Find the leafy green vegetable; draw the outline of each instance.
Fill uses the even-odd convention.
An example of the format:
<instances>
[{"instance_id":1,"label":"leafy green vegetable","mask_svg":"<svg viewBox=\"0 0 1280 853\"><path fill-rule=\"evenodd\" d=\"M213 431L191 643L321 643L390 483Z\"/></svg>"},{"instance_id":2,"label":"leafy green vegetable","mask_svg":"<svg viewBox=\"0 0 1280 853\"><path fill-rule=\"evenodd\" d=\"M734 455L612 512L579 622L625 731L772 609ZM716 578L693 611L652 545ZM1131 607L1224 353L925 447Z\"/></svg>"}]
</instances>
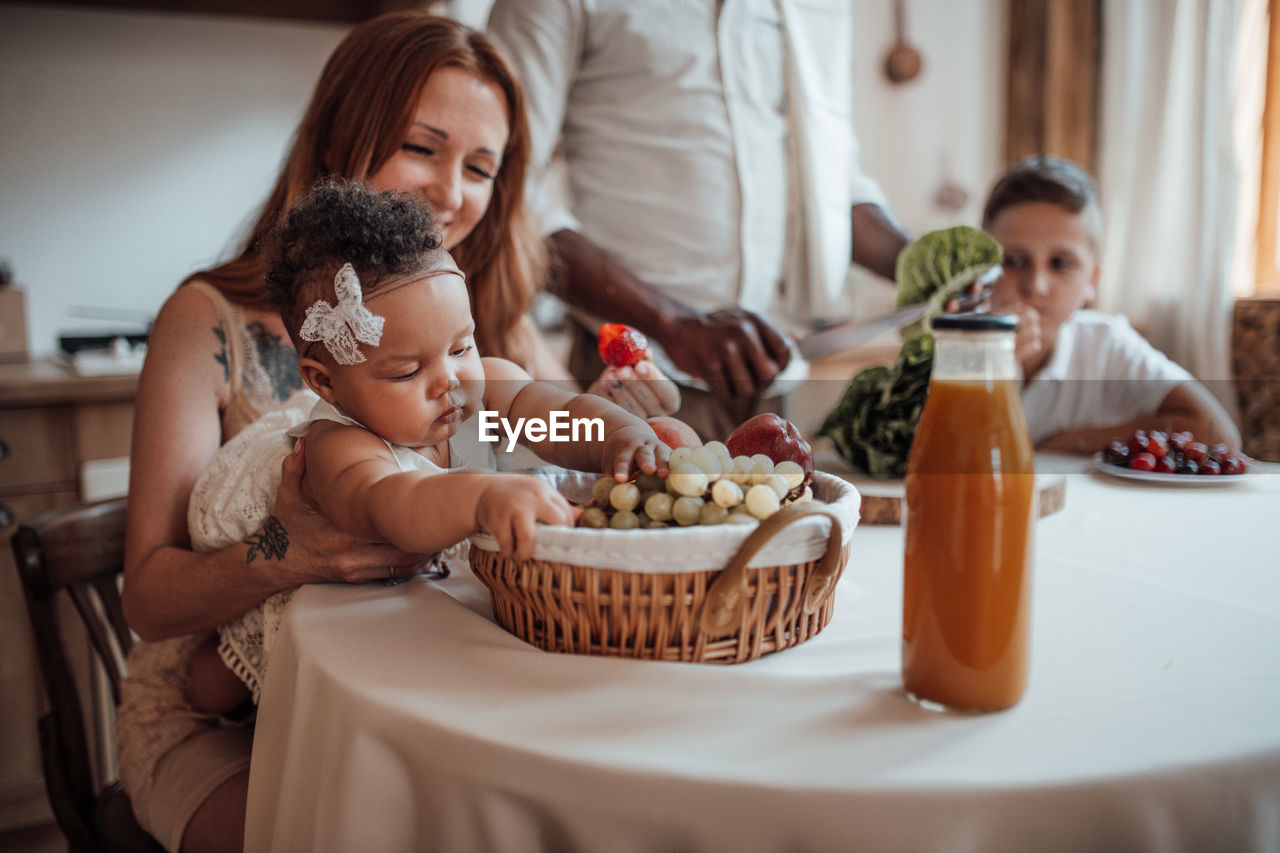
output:
<instances>
[{"instance_id":1,"label":"leafy green vegetable","mask_svg":"<svg viewBox=\"0 0 1280 853\"><path fill-rule=\"evenodd\" d=\"M903 248L896 261L895 278L897 284L896 303L898 309L928 301L928 306L923 319L902 329L904 339L927 332L929 319L943 312L948 301L962 294L965 289L985 273L1002 262L1002 250L998 243L985 231L968 226L957 226L926 233Z\"/></svg>"},{"instance_id":2,"label":"leafy green vegetable","mask_svg":"<svg viewBox=\"0 0 1280 853\"><path fill-rule=\"evenodd\" d=\"M898 307L929 302L923 318L901 330L904 343L893 366L870 367L854 376L838 404L826 417L818 433L831 438L839 454L854 466L879 479L899 478L905 474L907 457L926 395L933 359L933 337L928 332L930 319L943 311L946 303L1003 259L997 242L986 232L965 225L927 233L906 246L898 257L895 273L898 287L897 300Z\"/></svg>"}]
</instances>

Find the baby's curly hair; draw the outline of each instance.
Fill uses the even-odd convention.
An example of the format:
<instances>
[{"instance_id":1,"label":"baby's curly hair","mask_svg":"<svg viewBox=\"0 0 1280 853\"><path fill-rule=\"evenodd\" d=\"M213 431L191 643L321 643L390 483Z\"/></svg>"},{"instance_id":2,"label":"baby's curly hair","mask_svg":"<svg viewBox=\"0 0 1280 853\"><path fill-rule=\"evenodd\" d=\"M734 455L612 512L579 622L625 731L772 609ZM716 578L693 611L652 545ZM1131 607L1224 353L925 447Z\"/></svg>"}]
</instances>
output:
<instances>
[{"instance_id":1,"label":"baby's curly hair","mask_svg":"<svg viewBox=\"0 0 1280 853\"><path fill-rule=\"evenodd\" d=\"M320 299L336 305L334 278L345 263L353 265L366 298L391 281L438 267L443 253L439 231L429 206L406 193L377 190L366 182L340 179L322 179L281 218L267 239L267 294L280 313L288 332L300 352L304 344L298 336L308 308Z\"/></svg>"}]
</instances>

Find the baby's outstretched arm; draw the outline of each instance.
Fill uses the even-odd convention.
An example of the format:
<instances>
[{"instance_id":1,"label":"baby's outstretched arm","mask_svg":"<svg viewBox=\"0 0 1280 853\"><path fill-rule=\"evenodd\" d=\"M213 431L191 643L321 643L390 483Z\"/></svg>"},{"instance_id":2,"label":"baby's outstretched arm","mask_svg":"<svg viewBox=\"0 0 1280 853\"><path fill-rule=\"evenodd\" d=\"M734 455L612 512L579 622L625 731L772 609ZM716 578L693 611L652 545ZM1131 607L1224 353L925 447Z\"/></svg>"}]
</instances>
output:
<instances>
[{"instance_id":1,"label":"baby's outstretched arm","mask_svg":"<svg viewBox=\"0 0 1280 853\"><path fill-rule=\"evenodd\" d=\"M304 487L306 494L335 525L353 535L390 544L414 554L432 554L463 540L483 528L495 534L504 553L530 555L535 524L572 524L575 519L570 502L547 484L531 476L474 470L436 472L402 471L384 442L363 428L334 424L315 426L309 436L309 461Z\"/></svg>"},{"instance_id":2,"label":"baby's outstretched arm","mask_svg":"<svg viewBox=\"0 0 1280 853\"><path fill-rule=\"evenodd\" d=\"M667 474L670 450L646 422L606 399L593 394L574 394L551 384L532 381L518 366L500 359L485 359L486 387L484 406L510 421L537 418L548 422L554 413L563 412L570 422L600 422L601 430L582 430L579 440L531 442L527 445L546 461L576 470L598 470L623 482L637 472Z\"/></svg>"}]
</instances>

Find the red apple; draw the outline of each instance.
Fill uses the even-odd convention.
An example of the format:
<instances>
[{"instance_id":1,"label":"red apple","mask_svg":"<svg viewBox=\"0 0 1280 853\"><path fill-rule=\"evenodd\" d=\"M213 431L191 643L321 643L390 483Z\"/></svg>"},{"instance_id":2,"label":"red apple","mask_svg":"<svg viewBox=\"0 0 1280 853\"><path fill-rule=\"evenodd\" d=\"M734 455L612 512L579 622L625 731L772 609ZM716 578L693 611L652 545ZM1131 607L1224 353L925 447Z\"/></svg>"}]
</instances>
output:
<instances>
[{"instance_id":1,"label":"red apple","mask_svg":"<svg viewBox=\"0 0 1280 853\"><path fill-rule=\"evenodd\" d=\"M774 413L761 413L740 424L727 439L725 443L732 456L763 454L772 459L775 465L785 460L792 460L801 466L805 476L804 484L812 483L814 464L812 449L808 441L804 439L794 424Z\"/></svg>"},{"instance_id":2,"label":"red apple","mask_svg":"<svg viewBox=\"0 0 1280 853\"><path fill-rule=\"evenodd\" d=\"M653 428L659 439L673 449L680 447L696 448L702 446L703 443L695 431L687 424L673 417L665 416L655 416L647 419L648 424Z\"/></svg>"}]
</instances>

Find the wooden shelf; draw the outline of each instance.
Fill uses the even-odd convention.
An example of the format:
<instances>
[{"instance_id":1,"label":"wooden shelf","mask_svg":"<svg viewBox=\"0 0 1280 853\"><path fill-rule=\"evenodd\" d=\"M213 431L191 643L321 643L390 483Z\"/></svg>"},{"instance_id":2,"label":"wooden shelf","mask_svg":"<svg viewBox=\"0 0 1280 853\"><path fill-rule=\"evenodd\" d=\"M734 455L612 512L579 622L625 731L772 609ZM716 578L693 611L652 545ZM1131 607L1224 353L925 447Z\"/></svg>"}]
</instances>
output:
<instances>
[{"instance_id":1,"label":"wooden shelf","mask_svg":"<svg viewBox=\"0 0 1280 853\"><path fill-rule=\"evenodd\" d=\"M267 2L252 0L62 0L45 5L79 6L103 9L180 13L222 14L249 17L311 20L355 23L388 11L410 8L426 7L430 3L405 0L271 0Z\"/></svg>"}]
</instances>

